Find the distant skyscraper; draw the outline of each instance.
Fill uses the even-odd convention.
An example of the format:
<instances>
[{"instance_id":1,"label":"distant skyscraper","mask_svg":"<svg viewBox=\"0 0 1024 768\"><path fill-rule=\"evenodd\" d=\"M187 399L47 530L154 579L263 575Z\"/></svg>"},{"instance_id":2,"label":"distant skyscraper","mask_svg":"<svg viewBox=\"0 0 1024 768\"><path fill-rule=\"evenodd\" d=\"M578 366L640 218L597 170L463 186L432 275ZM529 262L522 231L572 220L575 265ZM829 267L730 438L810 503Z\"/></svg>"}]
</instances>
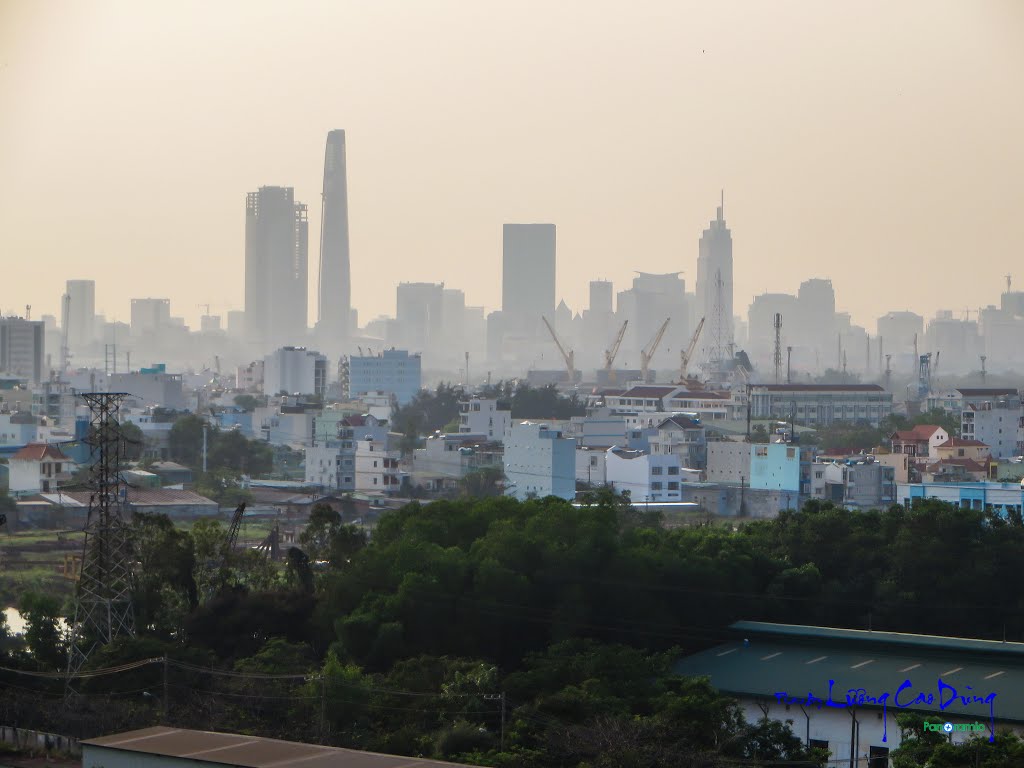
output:
<instances>
[{"instance_id":1,"label":"distant skyscraper","mask_svg":"<svg viewBox=\"0 0 1024 768\"><path fill-rule=\"evenodd\" d=\"M717 210L717 215L700 237L696 290L697 311L695 320L705 317L705 326L701 335L702 358L706 364L731 358L733 341L733 262L731 233L724 220L724 198Z\"/></svg>"},{"instance_id":2,"label":"distant skyscraper","mask_svg":"<svg viewBox=\"0 0 1024 768\"><path fill-rule=\"evenodd\" d=\"M137 337L149 334L158 334L171 324L170 313L170 300L157 298L140 298L131 300L131 334Z\"/></svg>"},{"instance_id":3,"label":"distant skyscraper","mask_svg":"<svg viewBox=\"0 0 1024 768\"><path fill-rule=\"evenodd\" d=\"M503 224L503 260L502 313L508 331L524 334L535 333L541 326L541 317L546 315L551 322L556 302L556 233L555 224Z\"/></svg>"},{"instance_id":4,"label":"distant skyscraper","mask_svg":"<svg viewBox=\"0 0 1024 768\"><path fill-rule=\"evenodd\" d=\"M410 283L402 282L396 288L396 311L395 326L396 338L389 340L396 345L406 347L415 352L433 352L441 345L443 328L444 288L443 283Z\"/></svg>"},{"instance_id":5,"label":"distant skyscraper","mask_svg":"<svg viewBox=\"0 0 1024 768\"><path fill-rule=\"evenodd\" d=\"M68 332L68 346L73 353L92 343L95 339L95 280L67 280L66 285L66 295L69 299L68 305L68 315L64 316L62 306L62 327L66 327Z\"/></svg>"},{"instance_id":6,"label":"distant skyscraper","mask_svg":"<svg viewBox=\"0 0 1024 768\"><path fill-rule=\"evenodd\" d=\"M590 312L609 313L613 312L613 284L609 281L600 280L590 281L589 288L589 308Z\"/></svg>"},{"instance_id":7,"label":"distant skyscraper","mask_svg":"<svg viewBox=\"0 0 1024 768\"><path fill-rule=\"evenodd\" d=\"M248 340L263 350L302 343L306 334L308 303L308 225L306 205L294 201L294 188L266 186L246 196L245 330Z\"/></svg>"},{"instance_id":8,"label":"distant skyscraper","mask_svg":"<svg viewBox=\"0 0 1024 768\"><path fill-rule=\"evenodd\" d=\"M43 321L31 321L16 317L0 318L0 374L11 376L25 380L34 387L46 379L43 366L45 344L45 327Z\"/></svg>"},{"instance_id":9,"label":"distant skyscraper","mask_svg":"<svg viewBox=\"0 0 1024 768\"><path fill-rule=\"evenodd\" d=\"M345 137L345 131L340 129L329 131L326 145L322 201L319 283L318 329L320 337L332 347L337 347L354 330L350 327L351 313L351 292Z\"/></svg>"}]
</instances>

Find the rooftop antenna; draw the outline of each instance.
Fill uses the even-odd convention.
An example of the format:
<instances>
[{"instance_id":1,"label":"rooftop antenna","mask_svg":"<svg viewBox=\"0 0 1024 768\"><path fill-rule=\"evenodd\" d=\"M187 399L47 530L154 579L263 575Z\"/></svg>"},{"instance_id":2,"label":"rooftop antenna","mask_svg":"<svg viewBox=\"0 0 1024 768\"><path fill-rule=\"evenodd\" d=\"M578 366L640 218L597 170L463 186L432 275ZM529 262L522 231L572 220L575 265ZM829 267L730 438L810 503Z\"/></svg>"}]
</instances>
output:
<instances>
[{"instance_id":1,"label":"rooftop antenna","mask_svg":"<svg viewBox=\"0 0 1024 768\"><path fill-rule=\"evenodd\" d=\"M1005 276L1007 288L1007 292L1008 294L1011 290L1012 282L1012 276L1009 274L1005 275Z\"/></svg>"}]
</instances>

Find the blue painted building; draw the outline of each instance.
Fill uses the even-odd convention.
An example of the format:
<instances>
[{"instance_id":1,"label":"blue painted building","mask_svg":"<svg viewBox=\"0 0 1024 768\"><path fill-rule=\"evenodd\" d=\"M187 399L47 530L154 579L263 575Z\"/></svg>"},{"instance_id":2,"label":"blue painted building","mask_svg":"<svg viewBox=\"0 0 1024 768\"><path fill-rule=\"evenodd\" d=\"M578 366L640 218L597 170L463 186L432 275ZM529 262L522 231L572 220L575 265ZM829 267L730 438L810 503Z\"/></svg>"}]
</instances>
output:
<instances>
[{"instance_id":1,"label":"blue painted building","mask_svg":"<svg viewBox=\"0 0 1024 768\"><path fill-rule=\"evenodd\" d=\"M406 350L390 349L376 355L354 355L349 357L349 397L355 399L366 393L380 391L395 395L399 405L407 405L421 388L421 358L419 354L411 354Z\"/></svg>"},{"instance_id":2,"label":"blue painted building","mask_svg":"<svg viewBox=\"0 0 1024 768\"><path fill-rule=\"evenodd\" d=\"M799 447L785 443L751 444L750 488L793 492L798 494L801 490L801 452Z\"/></svg>"},{"instance_id":3,"label":"blue painted building","mask_svg":"<svg viewBox=\"0 0 1024 768\"><path fill-rule=\"evenodd\" d=\"M982 482L964 482L960 483L928 483L896 484L896 502L908 506L918 499L936 499L968 509L992 511L1004 516L1010 511L1021 512L1024 508L1024 486L1015 483Z\"/></svg>"}]
</instances>

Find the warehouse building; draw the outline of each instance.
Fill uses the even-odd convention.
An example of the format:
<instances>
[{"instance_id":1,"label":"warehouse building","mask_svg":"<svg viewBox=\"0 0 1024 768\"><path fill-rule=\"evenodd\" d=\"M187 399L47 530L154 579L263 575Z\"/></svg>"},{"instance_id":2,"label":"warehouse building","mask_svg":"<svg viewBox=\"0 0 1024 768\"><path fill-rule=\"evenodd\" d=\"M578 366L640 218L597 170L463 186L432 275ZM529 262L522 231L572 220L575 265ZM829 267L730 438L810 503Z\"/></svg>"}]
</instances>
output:
<instances>
[{"instance_id":1,"label":"warehouse building","mask_svg":"<svg viewBox=\"0 0 1024 768\"><path fill-rule=\"evenodd\" d=\"M236 768L357 768L438 768L457 765L449 762L382 754L251 736L160 727L144 729L82 741L82 768L222 768L227 765Z\"/></svg>"}]
</instances>

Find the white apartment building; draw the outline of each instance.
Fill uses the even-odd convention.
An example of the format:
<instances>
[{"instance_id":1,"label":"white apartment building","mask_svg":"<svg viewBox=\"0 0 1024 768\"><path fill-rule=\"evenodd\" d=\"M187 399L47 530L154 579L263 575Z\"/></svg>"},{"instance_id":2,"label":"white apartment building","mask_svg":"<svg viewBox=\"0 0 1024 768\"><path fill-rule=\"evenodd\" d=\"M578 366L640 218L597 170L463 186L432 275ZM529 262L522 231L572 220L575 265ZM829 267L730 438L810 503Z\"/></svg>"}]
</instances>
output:
<instances>
[{"instance_id":1,"label":"white apartment building","mask_svg":"<svg viewBox=\"0 0 1024 768\"><path fill-rule=\"evenodd\" d=\"M236 368L236 389L248 391L252 390L263 391L264 379L264 360L252 361L247 365L241 365Z\"/></svg>"},{"instance_id":2,"label":"white apartment building","mask_svg":"<svg viewBox=\"0 0 1024 768\"><path fill-rule=\"evenodd\" d=\"M401 454L397 451L388 451L386 441L360 440L356 442L355 459L355 492L374 492L390 493L399 491L400 483L398 464Z\"/></svg>"},{"instance_id":3,"label":"white apartment building","mask_svg":"<svg viewBox=\"0 0 1024 768\"><path fill-rule=\"evenodd\" d=\"M622 449L613 447L606 452L607 465L606 469L607 483L621 493L628 491L634 503L663 501L681 501L680 477L681 477L679 456L673 453L656 455Z\"/></svg>"},{"instance_id":4,"label":"white apartment building","mask_svg":"<svg viewBox=\"0 0 1024 768\"><path fill-rule=\"evenodd\" d=\"M507 482L506 491L522 501L532 496L542 497L553 495L569 500L575 498L575 451L576 441L563 436L562 432L551 428L547 425L530 422L523 422L513 426L505 446L504 465Z\"/></svg>"},{"instance_id":5,"label":"white apartment building","mask_svg":"<svg viewBox=\"0 0 1024 768\"><path fill-rule=\"evenodd\" d=\"M468 401L460 402L460 415L459 432L465 434L485 435L487 439L499 442L504 442L510 433L512 419L510 410L498 409L498 400L492 399L474 398Z\"/></svg>"},{"instance_id":6,"label":"white apartment building","mask_svg":"<svg viewBox=\"0 0 1024 768\"><path fill-rule=\"evenodd\" d=\"M38 443L25 446L9 459L9 489L12 495L18 496L39 493L48 493L56 490L59 485L70 480L74 467L74 462L60 451L56 446Z\"/></svg>"},{"instance_id":7,"label":"white apartment building","mask_svg":"<svg viewBox=\"0 0 1024 768\"><path fill-rule=\"evenodd\" d=\"M264 358L263 373L263 390L265 394L275 395L282 392L289 394L300 394L324 396L327 388L327 358L318 352L301 347L286 346L278 349Z\"/></svg>"},{"instance_id":8,"label":"white apartment building","mask_svg":"<svg viewBox=\"0 0 1024 768\"><path fill-rule=\"evenodd\" d=\"M162 370L152 371L144 369L138 372L124 373L111 373L107 380L107 392L125 392L129 394L128 402L133 401L139 407L158 406L175 410L184 410L187 406L183 388L183 382L181 374L168 374Z\"/></svg>"},{"instance_id":9,"label":"white apartment building","mask_svg":"<svg viewBox=\"0 0 1024 768\"><path fill-rule=\"evenodd\" d=\"M1005 459L1024 453L1024 411L1018 399L1007 401L987 401L976 405L970 403L961 413L961 438L979 441L989 446L992 458Z\"/></svg>"}]
</instances>

